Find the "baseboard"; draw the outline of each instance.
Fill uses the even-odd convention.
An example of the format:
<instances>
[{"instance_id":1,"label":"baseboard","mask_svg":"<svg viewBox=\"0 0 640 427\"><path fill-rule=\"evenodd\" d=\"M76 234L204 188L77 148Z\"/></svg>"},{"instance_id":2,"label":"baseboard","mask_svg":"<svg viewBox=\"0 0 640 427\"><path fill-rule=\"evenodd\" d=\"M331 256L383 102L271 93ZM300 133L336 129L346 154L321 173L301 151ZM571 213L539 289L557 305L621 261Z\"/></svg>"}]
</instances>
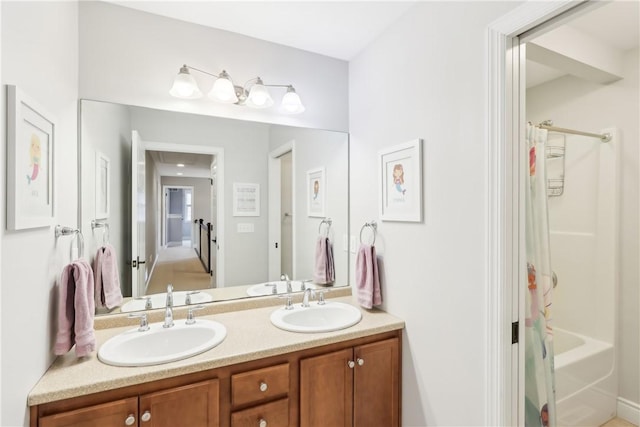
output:
<instances>
[{"instance_id":1,"label":"baseboard","mask_svg":"<svg viewBox=\"0 0 640 427\"><path fill-rule=\"evenodd\" d=\"M617 417L621 418L637 426L640 426L640 404L618 397L617 408Z\"/></svg>"}]
</instances>

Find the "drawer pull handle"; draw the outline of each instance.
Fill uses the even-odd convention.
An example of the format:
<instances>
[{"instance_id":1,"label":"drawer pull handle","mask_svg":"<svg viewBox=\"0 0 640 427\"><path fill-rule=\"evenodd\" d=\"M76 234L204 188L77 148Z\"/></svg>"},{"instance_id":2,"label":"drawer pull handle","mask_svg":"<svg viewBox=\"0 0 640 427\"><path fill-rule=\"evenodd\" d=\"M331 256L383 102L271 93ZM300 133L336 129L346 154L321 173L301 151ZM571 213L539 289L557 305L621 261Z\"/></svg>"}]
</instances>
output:
<instances>
[{"instance_id":1,"label":"drawer pull handle","mask_svg":"<svg viewBox=\"0 0 640 427\"><path fill-rule=\"evenodd\" d=\"M361 358L359 358L358 357L357 362L359 366L363 366L364 364L364 360Z\"/></svg>"},{"instance_id":2,"label":"drawer pull handle","mask_svg":"<svg viewBox=\"0 0 640 427\"><path fill-rule=\"evenodd\" d=\"M266 392L268 388L268 386L266 382L261 382L259 386L260 391L262 392Z\"/></svg>"},{"instance_id":3,"label":"drawer pull handle","mask_svg":"<svg viewBox=\"0 0 640 427\"><path fill-rule=\"evenodd\" d=\"M131 426L135 424L135 418L133 414L129 414L129 415L125 420L125 425L127 426Z\"/></svg>"},{"instance_id":4,"label":"drawer pull handle","mask_svg":"<svg viewBox=\"0 0 640 427\"><path fill-rule=\"evenodd\" d=\"M150 411L147 410L142 414L141 419L143 422L147 422L151 419L151 415Z\"/></svg>"},{"instance_id":5,"label":"drawer pull handle","mask_svg":"<svg viewBox=\"0 0 640 427\"><path fill-rule=\"evenodd\" d=\"M268 424L266 420L262 418L259 421L259 427L267 427Z\"/></svg>"},{"instance_id":6,"label":"drawer pull handle","mask_svg":"<svg viewBox=\"0 0 640 427\"><path fill-rule=\"evenodd\" d=\"M355 362L351 360L349 360L348 363L348 367L350 368L354 368L355 366Z\"/></svg>"}]
</instances>

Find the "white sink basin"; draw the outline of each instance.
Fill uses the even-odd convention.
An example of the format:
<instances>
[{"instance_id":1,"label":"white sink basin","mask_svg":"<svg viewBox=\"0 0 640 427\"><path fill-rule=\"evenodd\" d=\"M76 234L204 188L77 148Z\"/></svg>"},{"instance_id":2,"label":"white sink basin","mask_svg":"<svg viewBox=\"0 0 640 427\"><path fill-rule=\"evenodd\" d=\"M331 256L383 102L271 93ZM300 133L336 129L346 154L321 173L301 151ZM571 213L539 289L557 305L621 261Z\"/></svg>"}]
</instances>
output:
<instances>
[{"instance_id":1,"label":"white sink basin","mask_svg":"<svg viewBox=\"0 0 640 427\"><path fill-rule=\"evenodd\" d=\"M147 366L171 362L191 357L206 351L220 344L226 337L226 327L218 322L202 319L196 319L196 324L186 325L184 320L176 321L174 326L170 328L163 328L162 323L151 324L148 331L140 332L137 327L122 333L109 339L99 348L98 357L103 363L116 366Z\"/></svg>"},{"instance_id":2,"label":"white sink basin","mask_svg":"<svg viewBox=\"0 0 640 427\"><path fill-rule=\"evenodd\" d=\"M166 303L166 293L159 293L157 294L153 294L137 299L133 299L122 305L121 310L123 312L141 311L145 310L146 298L150 298L153 309L164 308ZM206 292L199 292L190 294L191 300L191 304L194 305L210 302L213 300L212 296ZM185 301L188 292L184 291L173 291L173 307L186 305Z\"/></svg>"},{"instance_id":3,"label":"white sink basin","mask_svg":"<svg viewBox=\"0 0 640 427\"><path fill-rule=\"evenodd\" d=\"M273 281L271 282L266 282L258 284L252 286L247 289L247 294L250 296L260 296L276 294L283 294L287 293L286 285L286 281ZM297 292L302 291L302 282L292 280L291 283L292 288L292 292ZM318 287L311 283L305 283L306 288L316 289ZM276 292L273 291L274 287L273 285L275 285Z\"/></svg>"},{"instance_id":4,"label":"white sink basin","mask_svg":"<svg viewBox=\"0 0 640 427\"><path fill-rule=\"evenodd\" d=\"M270 317L272 324L281 329L294 332L304 332L308 333L333 331L348 328L358 323L362 317L360 310L356 307L344 303L327 301L324 305L319 305L315 302L310 303L310 307L303 307L299 304L295 304L293 309L288 310L283 307L273 312Z\"/></svg>"}]
</instances>

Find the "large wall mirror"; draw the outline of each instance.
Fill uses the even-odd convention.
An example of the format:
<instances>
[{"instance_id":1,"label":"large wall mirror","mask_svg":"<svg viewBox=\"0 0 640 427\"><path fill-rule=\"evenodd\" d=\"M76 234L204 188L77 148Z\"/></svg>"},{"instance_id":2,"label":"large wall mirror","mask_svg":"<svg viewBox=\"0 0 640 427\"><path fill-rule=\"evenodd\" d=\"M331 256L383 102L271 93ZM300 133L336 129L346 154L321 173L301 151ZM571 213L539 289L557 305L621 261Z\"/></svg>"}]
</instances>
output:
<instances>
[{"instance_id":1,"label":"large wall mirror","mask_svg":"<svg viewBox=\"0 0 640 427\"><path fill-rule=\"evenodd\" d=\"M348 170L349 139L346 133L253 122L86 100L81 100L80 107L79 169L81 193L79 212L81 228L85 238L85 257L93 262L99 251L110 251L117 264L119 286L125 299L115 307L97 307L97 314L116 313L164 307L167 284L173 285L174 306L299 291L308 287L348 286L349 277ZM332 255L321 249L326 238L332 245Z\"/></svg>"}]
</instances>

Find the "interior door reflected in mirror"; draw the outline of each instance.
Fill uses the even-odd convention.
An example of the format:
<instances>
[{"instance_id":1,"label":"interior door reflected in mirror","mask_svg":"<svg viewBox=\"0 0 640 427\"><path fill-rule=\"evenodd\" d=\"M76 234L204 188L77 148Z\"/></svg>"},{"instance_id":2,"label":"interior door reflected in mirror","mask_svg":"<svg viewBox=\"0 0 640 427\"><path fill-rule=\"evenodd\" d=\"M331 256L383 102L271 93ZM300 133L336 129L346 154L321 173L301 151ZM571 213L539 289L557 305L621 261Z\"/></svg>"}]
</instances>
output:
<instances>
[{"instance_id":1,"label":"interior door reflected in mirror","mask_svg":"<svg viewBox=\"0 0 640 427\"><path fill-rule=\"evenodd\" d=\"M347 286L349 281L348 166L349 141L346 133L293 127L144 108L82 99L79 167L81 180L80 223L86 237L85 256L92 261L103 240L101 229L91 229L91 220L109 223L109 241L116 253L122 294L126 297L123 306L114 310L98 309L99 314L135 310L153 309L165 299L167 285L172 284L176 294L174 304L223 300L292 291L314 286ZM319 226L325 218L331 218L332 224L329 231L335 280L327 285L313 284L318 257ZM97 151L110 158L110 207L107 217L100 218L95 195L96 168L92 167ZM309 176L322 177L322 199L309 184ZM290 280L281 281L283 274Z\"/></svg>"}]
</instances>

